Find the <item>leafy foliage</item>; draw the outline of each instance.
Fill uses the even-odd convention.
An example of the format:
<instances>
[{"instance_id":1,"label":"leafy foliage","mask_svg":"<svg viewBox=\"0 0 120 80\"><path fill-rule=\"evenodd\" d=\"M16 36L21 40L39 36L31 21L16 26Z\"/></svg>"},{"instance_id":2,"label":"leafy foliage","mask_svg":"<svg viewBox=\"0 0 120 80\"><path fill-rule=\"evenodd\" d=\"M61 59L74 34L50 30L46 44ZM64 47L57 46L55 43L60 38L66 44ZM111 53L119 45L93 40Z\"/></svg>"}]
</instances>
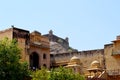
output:
<instances>
[{"instance_id":1,"label":"leafy foliage","mask_svg":"<svg viewBox=\"0 0 120 80\"><path fill-rule=\"evenodd\" d=\"M71 69L67 69L63 67L60 67L56 69L52 69L50 72L46 72L48 71L44 68L40 70L38 70L35 72L34 72L32 77L34 78L31 80L85 80L84 77L79 74L74 74L74 73Z\"/></svg>"},{"instance_id":2,"label":"leafy foliage","mask_svg":"<svg viewBox=\"0 0 120 80\"><path fill-rule=\"evenodd\" d=\"M32 80L48 80L49 78L49 73L47 72L47 68L46 70L43 66L41 69L42 70L37 70L33 72L32 76Z\"/></svg>"},{"instance_id":3,"label":"leafy foliage","mask_svg":"<svg viewBox=\"0 0 120 80\"><path fill-rule=\"evenodd\" d=\"M6 38L0 41L0 80L23 80L26 76L30 75L28 73L28 67L27 63L20 63L19 58L20 60L20 51L21 51L18 47L16 40L10 40L7 38Z\"/></svg>"},{"instance_id":4,"label":"leafy foliage","mask_svg":"<svg viewBox=\"0 0 120 80\"><path fill-rule=\"evenodd\" d=\"M73 69L67 69L63 67L60 67L51 71L49 80L84 80L84 77L77 73L76 74L71 70Z\"/></svg>"}]
</instances>

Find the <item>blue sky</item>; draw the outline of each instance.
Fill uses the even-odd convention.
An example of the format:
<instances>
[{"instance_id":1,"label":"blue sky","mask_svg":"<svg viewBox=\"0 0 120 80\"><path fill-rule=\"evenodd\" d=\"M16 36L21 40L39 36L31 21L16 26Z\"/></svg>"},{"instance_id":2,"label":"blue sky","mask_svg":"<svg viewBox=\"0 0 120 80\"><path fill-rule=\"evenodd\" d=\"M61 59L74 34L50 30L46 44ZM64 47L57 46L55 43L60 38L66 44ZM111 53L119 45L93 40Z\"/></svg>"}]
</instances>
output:
<instances>
[{"instance_id":1,"label":"blue sky","mask_svg":"<svg viewBox=\"0 0 120 80\"><path fill-rule=\"evenodd\" d=\"M79 50L88 50L95 49L104 48L104 44L108 44L111 41L115 39L117 35L120 35L120 0L1 0L0 3L0 30L6 29L11 27L11 25L13 25L19 28L21 28L32 31L36 30L44 34L48 33L48 31L52 29L53 30L55 35L62 37L62 38L69 37L70 46Z\"/></svg>"}]
</instances>

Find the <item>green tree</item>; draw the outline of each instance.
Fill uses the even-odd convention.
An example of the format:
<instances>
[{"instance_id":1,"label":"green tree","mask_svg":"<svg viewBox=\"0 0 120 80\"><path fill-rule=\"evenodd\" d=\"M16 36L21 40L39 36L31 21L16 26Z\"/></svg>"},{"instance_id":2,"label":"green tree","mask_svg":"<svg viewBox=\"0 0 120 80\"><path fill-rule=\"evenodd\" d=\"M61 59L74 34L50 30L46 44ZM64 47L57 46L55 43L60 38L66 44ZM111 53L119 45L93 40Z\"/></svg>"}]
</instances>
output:
<instances>
[{"instance_id":1,"label":"green tree","mask_svg":"<svg viewBox=\"0 0 120 80\"><path fill-rule=\"evenodd\" d=\"M29 75L28 70L28 68L27 63L21 63L19 59L20 59L20 51L21 53L20 47L19 49L16 41L17 40L9 40L8 38L4 38L6 39L0 40L0 80L24 80L25 77Z\"/></svg>"},{"instance_id":2,"label":"green tree","mask_svg":"<svg viewBox=\"0 0 120 80\"><path fill-rule=\"evenodd\" d=\"M43 67L42 66L41 70L39 70L33 71L32 78L32 80L48 80L49 78L49 73L47 69Z\"/></svg>"},{"instance_id":3,"label":"green tree","mask_svg":"<svg viewBox=\"0 0 120 80\"><path fill-rule=\"evenodd\" d=\"M85 80L84 77L79 74L75 74L71 69L67 69L63 67L58 67L60 68L52 69L49 73L47 69L43 68L40 70L34 71L32 75L32 80Z\"/></svg>"},{"instance_id":4,"label":"green tree","mask_svg":"<svg viewBox=\"0 0 120 80\"><path fill-rule=\"evenodd\" d=\"M50 76L49 80L85 80L84 77L79 74L73 72L72 69L67 69L63 67L58 67L60 68L54 69L50 72Z\"/></svg>"}]
</instances>

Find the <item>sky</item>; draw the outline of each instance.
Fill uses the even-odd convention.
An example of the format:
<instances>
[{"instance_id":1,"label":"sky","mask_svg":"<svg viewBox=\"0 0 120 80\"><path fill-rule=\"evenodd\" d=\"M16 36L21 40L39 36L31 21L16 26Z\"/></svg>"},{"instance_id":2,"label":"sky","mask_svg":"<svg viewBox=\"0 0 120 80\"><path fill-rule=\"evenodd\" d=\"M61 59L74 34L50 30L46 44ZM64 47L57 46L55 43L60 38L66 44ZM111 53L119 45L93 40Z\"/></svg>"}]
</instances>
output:
<instances>
[{"instance_id":1,"label":"sky","mask_svg":"<svg viewBox=\"0 0 120 80\"><path fill-rule=\"evenodd\" d=\"M112 43L110 42L116 39L116 36L120 35L120 0L0 0L0 30L3 30L11 27L11 25L13 25L18 28L22 28L23 29L28 30L31 32L35 30L36 30L42 33L42 34L46 34L50 31L48 30L53 30L53 33L58 36L64 38L68 37L70 46L74 48L79 50L79 51L83 50L87 50L98 49L104 48L104 45L107 44Z\"/></svg>"}]
</instances>

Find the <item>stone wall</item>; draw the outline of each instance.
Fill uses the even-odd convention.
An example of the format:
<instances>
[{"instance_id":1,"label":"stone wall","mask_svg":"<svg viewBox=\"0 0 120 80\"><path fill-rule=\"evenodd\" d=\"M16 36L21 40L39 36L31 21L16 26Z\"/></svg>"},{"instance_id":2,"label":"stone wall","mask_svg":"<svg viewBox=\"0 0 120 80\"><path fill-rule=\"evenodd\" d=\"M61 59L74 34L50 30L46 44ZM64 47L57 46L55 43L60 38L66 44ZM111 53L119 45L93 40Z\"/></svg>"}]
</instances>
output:
<instances>
[{"instance_id":1,"label":"stone wall","mask_svg":"<svg viewBox=\"0 0 120 80\"><path fill-rule=\"evenodd\" d=\"M49 53L53 54L54 52L54 54L58 53L56 54L60 53L69 52L67 51L71 52L69 51L73 52L71 51L77 51L77 50L70 47L69 44L69 40L67 36L65 39L59 37L55 35L54 35L52 30L50 30L48 34L42 35L45 36L48 38L49 38L50 43L50 47L51 51L50 49L51 52Z\"/></svg>"},{"instance_id":2,"label":"stone wall","mask_svg":"<svg viewBox=\"0 0 120 80\"><path fill-rule=\"evenodd\" d=\"M12 40L12 39L16 39L18 43L18 45L21 50L21 57L20 61L27 61L30 66L30 58L31 60L30 55L32 52L37 52L39 56L38 55L39 59L38 57L39 61L38 60L39 64L39 67L43 66L47 66L45 67L50 68L50 48L49 39L47 37L43 36L38 32L35 32L35 35L34 33L32 34L33 33L30 34L28 30L25 30L17 28L13 26L11 26L13 27L5 30L0 31L0 39L4 39L2 38L7 37ZM33 35L35 36L30 36ZM39 45L38 43L39 41Z\"/></svg>"},{"instance_id":3,"label":"stone wall","mask_svg":"<svg viewBox=\"0 0 120 80\"><path fill-rule=\"evenodd\" d=\"M11 28L4 30L0 31L0 39L2 39L6 37L8 37L10 39L14 38L13 37L12 32L12 28Z\"/></svg>"},{"instance_id":4,"label":"stone wall","mask_svg":"<svg viewBox=\"0 0 120 80\"><path fill-rule=\"evenodd\" d=\"M32 55L34 52L38 54L39 58L39 62L38 60L39 64L38 67L40 68L42 66L46 66L44 67L50 68L50 48L49 39L48 38L41 35L42 34L36 31L35 31L31 33L30 36L30 50L29 54Z\"/></svg>"},{"instance_id":5,"label":"stone wall","mask_svg":"<svg viewBox=\"0 0 120 80\"><path fill-rule=\"evenodd\" d=\"M118 50L118 49L120 46L117 45L118 48L114 49L115 48L115 44L113 43L114 44L105 45L105 58L106 68L108 75L113 76L120 75L120 54L118 53L117 55L116 52L115 55L113 51Z\"/></svg>"},{"instance_id":6,"label":"stone wall","mask_svg":"<svg viewBox=\"0 0 120 80\"><path fill-rule=\"evenodd\" d=\"M18 43L18 45L21 50L21 59L19 60L23 61L27 61L29 64L29 56L28 52L29 44L30 40L29 35L30 34L29 31L17 28L13 27L12 30L12 37L13 35L12 39L16 39Z\"/></svg>"},{"instance_id":7,"label":"stone wall","mask_svg":"<svg viewBox=\"0 0 120 80\"><path fill-rule=\"evenodd\" d=\"M96 60L100 62L102 68L104 68L104 58L102 57L104 57L103 53L104 55L104 50L102 49L98 49L96 50L81 51L77 52L66 53L52 54L51 55L51 66L55 66L53 67L63 65L63 66L67 65L72 57L75 56L79 57L81 62L82 67L82 71L85 73L88 73L87 69L88 69L93 61Z\"/></svg>"}]
</instances>

